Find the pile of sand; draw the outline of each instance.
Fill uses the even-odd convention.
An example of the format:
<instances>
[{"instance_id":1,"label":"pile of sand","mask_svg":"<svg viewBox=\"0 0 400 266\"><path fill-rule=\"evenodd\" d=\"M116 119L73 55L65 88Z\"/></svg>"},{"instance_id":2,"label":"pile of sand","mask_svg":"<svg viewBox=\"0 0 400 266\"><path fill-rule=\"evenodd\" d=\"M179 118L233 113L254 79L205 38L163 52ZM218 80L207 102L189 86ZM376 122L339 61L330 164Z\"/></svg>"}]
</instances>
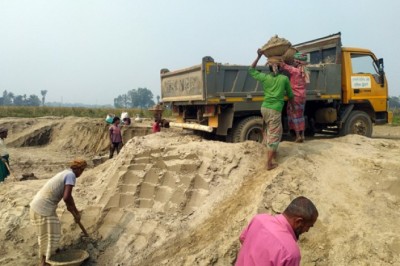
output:
<instances>
[{"instance_id":1,"label":"pile of sand","mask_svg":"<svg viewBox=\"0 0 400 266\"><path fill-rule=\"evenodd\" d=\"M282 142L279 152L279 167L272 171L264 171L265 149L261 144L250 142L235 144L207 141L195 136L169 132L162 132L142 137L135 137L127 143L118 157L86 172L79 180L74 195L79 209L83 209L82 222L89 231L90 239L80 239L80 230L62 203L58 211L62 222L62 246L72 248L86 248L92 257L86 265L229 265L234 262L239 248L238 235L254 214L261 212L280 213L295 196L304 195L313 200L321 214L314 228L301 237L300 244L303 256L302 265L388 265L400 263L400 238L398 228L400 184L398 159L400 154L400 140L376 139L353 136L331 139L313 139L301 144ZM29 202L38 189L44 184L45 180L30 180L18 183L0 184L0 231L5 233L0 236L0 264L5 265L36 265L36 239L29 224Z\"/></svg>"}]
</instances>

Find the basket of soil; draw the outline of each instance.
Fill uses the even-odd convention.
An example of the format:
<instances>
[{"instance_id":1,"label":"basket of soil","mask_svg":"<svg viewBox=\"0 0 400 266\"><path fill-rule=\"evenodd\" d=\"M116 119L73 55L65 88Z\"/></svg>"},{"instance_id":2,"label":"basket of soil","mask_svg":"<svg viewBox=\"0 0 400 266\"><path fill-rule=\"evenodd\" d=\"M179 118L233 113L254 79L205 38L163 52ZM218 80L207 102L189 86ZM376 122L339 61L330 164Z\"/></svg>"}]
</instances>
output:
<instances>
[{"instance_id":1,"label":"basket of soil","mask_svg":"<svg viewBox=\"0 0 400 266\"><path fill-rule=\"evenodd\" d=\"M287 50L291 47L291 43L287 40L283 38L278 37L278 35L274 35L261 49L261 50L266 57L279 56L280 56L284 55Z\"/></svg>"},{"instance_id":2,"label":"basket of soil","mask_svg":"<svg viewBox=\"0 0 400 266\"><path fill-rule=\"evenodd\" d=\"M262 49L263 53L266 57L281 56L285 53L290 46L290 44L283 44L281 45L273 46L266 48Z\"/></svg>"},{"instance_id":3,"label":"basket of soil","mask_svg":"<svg viewBox=\"0 0 400 266\"><path fill-rule=\"evenodd\" d=\"M297 51L294 47L290 47L285 53L282 57L282 58L286 63L290 63L294 61L294 57Z\"/></svg>"},{"instance_id":4,"label":"basket of soil","mask_svg":"<svg viewBox=\"0 0 400 266\"><path fill-rule=\"evenodd\" d=\"M82 264L85 260L89 258L89 255L87 251L83 250L79 250L75 249L77 250L70 250L62 251L50 257L47 261L50 265L55 266L78 266Z\"/></svg>"}]
</instances>

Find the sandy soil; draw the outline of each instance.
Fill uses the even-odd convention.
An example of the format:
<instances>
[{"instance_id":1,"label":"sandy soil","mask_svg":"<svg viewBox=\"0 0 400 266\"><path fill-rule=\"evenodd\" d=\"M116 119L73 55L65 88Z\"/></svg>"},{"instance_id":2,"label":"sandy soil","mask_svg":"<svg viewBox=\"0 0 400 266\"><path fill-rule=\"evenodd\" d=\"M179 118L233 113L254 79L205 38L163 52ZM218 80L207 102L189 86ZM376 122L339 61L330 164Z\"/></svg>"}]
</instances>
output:
<instances>
[{"instance_id":1,"label":"sandy soil","mask_svg":"<svg viewBox=\"0 0 400 266\"><path fill-rule=\"evenodd\" d=\"M399 207L400 203L400 128L385 126L374 127L374 139L353 135L340 138L313 138L300 145L286 141L281 144L279 152L279 168L269 172L264 169L266 150L261 144L250 142L233 144L204 140L187 132L171 130L145 136L149 132L148 124L124 129L125 146L118 156L97 166L92 165L79 179L73 194L79 208L83 210L82 221L90 235L89 239L81 237L79 228L73 221L64 204L60 203L58 211L62 224L61 248L85 248L91 255L85 265L231 265L235 260L239 246L238 235L254 214L262 212L280 213L295 196L304 195L313 200L321 215L314 228L300 238L299 244L303 254L302 265L400 265ZM14 175L18 177L27 172L32 172L41 180L9 181L0 185L0 265L35 265L38 259L36 253L36 237L29 223L29 202L47 179L64 168L69 160L78 155L89 160L107 153L107 128L101 121L73 118L44 118L40 119L0 119L0 123L11 128L9 143Z\"/></svg>"}]
</instances>

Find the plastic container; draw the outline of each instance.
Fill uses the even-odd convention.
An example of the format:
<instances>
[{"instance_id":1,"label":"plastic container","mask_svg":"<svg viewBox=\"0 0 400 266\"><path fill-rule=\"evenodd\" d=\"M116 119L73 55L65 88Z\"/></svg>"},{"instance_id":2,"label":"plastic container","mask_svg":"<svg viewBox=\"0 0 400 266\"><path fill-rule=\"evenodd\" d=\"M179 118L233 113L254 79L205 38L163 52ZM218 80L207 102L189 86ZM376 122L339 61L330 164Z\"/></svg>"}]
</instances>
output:
<instances>
[{"instance_id":1,"label":"plastic container","mask_svg":"<svg viewBox=\"0 0 400 266\"><path fill-rule=\"evenodd\" d=\"M121 117L122 121L124 118L130 118L128 112L122 112Z\"/></svg>"},{"instance_id":2,"label":"plastic container","mask_svg":"<svg viewBox=\"0 0 400 266\"><path fill-rule=\"evenodd\" d=\"M112 124L112 123L114 116L110 115L107 115L106 119L105 120L108 124Z\"/></svg>"}]
</instances>

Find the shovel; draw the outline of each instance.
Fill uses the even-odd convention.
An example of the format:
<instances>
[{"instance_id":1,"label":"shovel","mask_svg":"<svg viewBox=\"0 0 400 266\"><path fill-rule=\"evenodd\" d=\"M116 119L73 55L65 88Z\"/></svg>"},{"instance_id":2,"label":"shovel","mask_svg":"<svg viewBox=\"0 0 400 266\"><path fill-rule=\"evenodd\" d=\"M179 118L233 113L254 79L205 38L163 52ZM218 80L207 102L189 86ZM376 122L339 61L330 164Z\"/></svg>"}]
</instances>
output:
<instances>
[{"instance_id":1,"label":"shovel","mask_svg":"<svg viewBox=\"0 0 400 266\"><path fill-rule=\"evenodd\" d=\"M89 236L86 230L80 221L77 222L77 223L81 229L85 237L89 237Z\"/></svg>"},{"instance_id":2,"label":"shovel","mask_svg":"<svg viewBox=\"0 0 400 266\"><path fill-rule=\"evenodd\" d=\"M11 178L12 176L13 181L17 181L17 179L12 173L8 163L5 161L4 164L6 165L7 169L9 171Z\"/></svg>"}]
</instances>

